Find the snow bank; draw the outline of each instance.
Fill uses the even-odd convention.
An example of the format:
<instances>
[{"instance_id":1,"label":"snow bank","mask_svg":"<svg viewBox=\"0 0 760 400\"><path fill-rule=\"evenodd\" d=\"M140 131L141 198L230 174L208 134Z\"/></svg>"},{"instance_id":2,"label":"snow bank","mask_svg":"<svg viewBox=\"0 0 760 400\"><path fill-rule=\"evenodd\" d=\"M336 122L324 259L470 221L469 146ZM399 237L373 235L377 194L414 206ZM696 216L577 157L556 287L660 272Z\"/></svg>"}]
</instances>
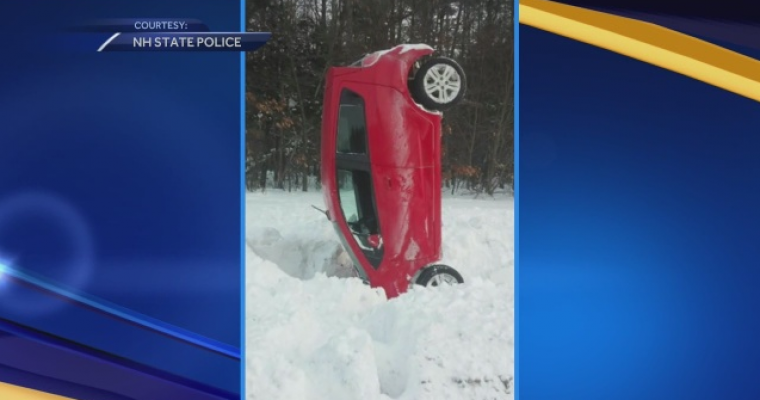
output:
<instances>
[{"instance_id":1,"label":"snow bank","mask_svg":"<svg viewBox=\"0 0 760 400\"><path fill-rule=\"evenodd\" d=\"M249 195L247 199L247 391L247 399L362 400L381 400L512 399L513 353L513 219L511 199L485 200L446 198L444 202L444 261L461 271L466 281L465 285L432 289L418 288L388 302L381 291L372 289L350 276L350 265L328 221L309 205L322 205L319 193L295 193L269 192Z\"/></svg>"}]
</instances>

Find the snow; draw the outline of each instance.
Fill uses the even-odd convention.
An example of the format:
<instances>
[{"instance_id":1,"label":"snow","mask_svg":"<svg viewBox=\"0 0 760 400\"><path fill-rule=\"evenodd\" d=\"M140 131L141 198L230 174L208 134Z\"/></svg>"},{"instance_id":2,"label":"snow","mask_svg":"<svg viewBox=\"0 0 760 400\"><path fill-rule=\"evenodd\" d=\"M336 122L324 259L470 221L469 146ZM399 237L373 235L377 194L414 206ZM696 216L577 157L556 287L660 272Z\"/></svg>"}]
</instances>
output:
<instances>
[{"instance_id":1,"label":"snow","mask_svg":"<svg viewBox=\"0 0 760 400\"><path fill-rule=\"evenodd\" d=\"M414 50L434 50L431 46L424 44L402 44L404 45L400 45L401 49L399 53L400 54L406 53L406 52Z\"/></svg>"},{"instance_id":2,"label":"snow","mask_svg":"<svg viewBox=\"0 0 760 400\"><path fill-rule=\"evenodd\" d=\"M433 110L430 110L426 108L420 104L416 102L413 103L421 110L427 113L433 114L436 115L443 115L442 112Z\"/></svg>"},{"instance_id":3,"label":"snow","mask_svg":"<svg viewBox=\"0 0 760 400\"><path fill-rule=\"evenodd\" d=\"M364 60L362 64L363 67L370 67L376 63L382 56L391 52L398 50L398 54L403 54L409 51L418 50L429 50L434 51L434 48L426 44L401 44L389 49L382 50L376 51L367 55Z\"/></svg>"},{"instance_id":4,"label":"snow","mask_svg":"<svg viewBox=\"0 0 760 400\"><path fill-rule=\"evenodd\" d=\"M247 194L246 200L246 296L246 375L247 399L286 400L294 399L313 400L450 400L512 399L513 355L513 199L507 195L475 199L471 196L445 195L443 206L444 263L454 266L465 277L465 284L450 287L418 288L389 301L382 292L364 285L352 272L351 263L329 221L311 205L323 208L321 193L271 191Z\"/></svg>"}]
</instances>

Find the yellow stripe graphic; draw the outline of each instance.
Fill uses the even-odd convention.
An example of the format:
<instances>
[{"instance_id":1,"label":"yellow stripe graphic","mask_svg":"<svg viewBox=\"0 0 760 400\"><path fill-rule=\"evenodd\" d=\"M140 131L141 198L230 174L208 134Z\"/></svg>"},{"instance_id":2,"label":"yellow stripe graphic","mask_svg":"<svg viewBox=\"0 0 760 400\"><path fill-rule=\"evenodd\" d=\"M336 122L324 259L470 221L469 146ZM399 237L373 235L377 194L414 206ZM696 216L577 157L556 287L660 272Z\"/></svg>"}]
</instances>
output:
<instances>
[{"instance_id":1,"label":"yellow stripe graphic","mask_svg":"<svg viewBox=\"0 0 760 400\"><path fill-rule=\"evenodd\" d=\"M76 400L70 398L46 393L0 382L0 399L17 400Z\"/></svg>"},{"instance_id":2,"label":"yellow stripe graphic","mask_svg":"<svg viewBox=\"0 0 760 400\"><path fill-rule=\"evenodd\" d=\"M760 61L681 33L653 24L545 0L519 0L519 22L526 25L621 54L698 80L760 102Z\"/></svg>"}]
</instances>

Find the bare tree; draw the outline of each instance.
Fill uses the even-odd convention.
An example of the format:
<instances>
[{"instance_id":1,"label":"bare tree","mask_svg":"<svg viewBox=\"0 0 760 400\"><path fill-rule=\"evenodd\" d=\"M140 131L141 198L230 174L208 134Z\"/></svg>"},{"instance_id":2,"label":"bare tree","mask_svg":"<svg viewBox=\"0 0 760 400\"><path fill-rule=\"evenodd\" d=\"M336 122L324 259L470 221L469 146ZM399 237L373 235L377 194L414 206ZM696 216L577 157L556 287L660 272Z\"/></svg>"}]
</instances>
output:
<instances>
[{"instance_id":1,"label":"bare tree","mask_svg":"<svg viewBox=\"0 0 760 400\"><path fill-rule=\"evenodd\" d=\"M403 43L426 43L461 63L468 77L468 88L465 103L445 113L443 147L444 185L454 191L461 188L492 194L498 189L512 186L514 137L513 54L513 2L501 0L247 0L248 30L274 32L270 43L247 57L247 149L246 172L249 191L269 187L309 190L309 178L318 180L319 169L321 102L325 71L331 66L349 63L370 52Z\"/></svg>"}]
</instances>

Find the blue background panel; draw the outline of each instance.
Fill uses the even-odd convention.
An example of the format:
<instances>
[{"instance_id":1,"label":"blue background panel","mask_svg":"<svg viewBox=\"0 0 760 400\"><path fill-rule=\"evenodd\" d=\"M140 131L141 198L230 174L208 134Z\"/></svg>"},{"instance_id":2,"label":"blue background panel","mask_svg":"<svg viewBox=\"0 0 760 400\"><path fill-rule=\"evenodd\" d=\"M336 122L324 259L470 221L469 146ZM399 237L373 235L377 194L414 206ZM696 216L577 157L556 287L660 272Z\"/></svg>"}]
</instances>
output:
<instances>
[{"instance_id":1,"label":"blue background panel","mask_svg":"<svg viewBox=\"0 0 760 400\"><path fill-rule=\"evenodd\" d=\"M760 368L760 321L757 317L760 282L758 232L760 210L760 104L707 84L601 49L528 27L520 26L519 247L518 395L520 399L760 399L757 375ZM745 55L760 56L744 48Z\"/></svg>"},{"instance_id":2,"label":"blue background panel","mask_svg":"<svg viewBox=\"0 0 760 400\"><path fill-rule=\"evenodd\" d=\"M0 5L4 20L0 80L0 261L36 273L58 283L233 346L240 346L241 284L241 155L240 53L95 53L96 49L110 34L66 35L63 28L95 18L197 18L216 31L240 31L240 1L222 0L109 1L81 0L66 2L36 0ZM240 392L239 361L216 359L198 349L182 350L179 344L164 344L165 337L140 333L133 327L89 315L76 307L5 280L0 282L0 316L124 357L149 364L228 391Z\"/></svg>"}]
</instances>

